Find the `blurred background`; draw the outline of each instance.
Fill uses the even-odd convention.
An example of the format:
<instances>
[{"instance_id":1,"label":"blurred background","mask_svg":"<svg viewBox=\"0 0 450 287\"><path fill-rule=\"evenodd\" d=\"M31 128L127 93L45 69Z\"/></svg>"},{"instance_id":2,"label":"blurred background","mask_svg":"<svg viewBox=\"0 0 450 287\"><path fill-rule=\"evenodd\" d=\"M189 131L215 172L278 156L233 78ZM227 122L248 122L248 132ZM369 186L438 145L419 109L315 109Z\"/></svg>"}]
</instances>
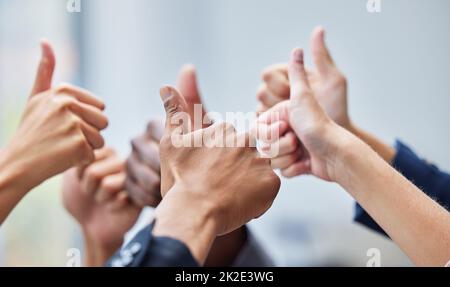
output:
<instances>
[{"instance_id":1,"label":"blurred background","mask_svg":"<svg viewBox=\"0 0 450 287\"><path fill-rule=\"evenodd\" d=\"M39 39L46 38L54 45L57 56L56 84L61 81L74 83L91 90L106 101L110 125L105 134L108 143L119 150L124 157L128 154L130 138L142 132L149 118L164 114L158 93L160 85L175 83L178 70L185 62L197 65L204 99L209 110L225 113L235 111L250 112L256 107L255 93L259 83L261 70L267 65L286 61L293 46L304 46L309 57L308 43L311 31L318 24L326 27L328 44L337 63L348 77L351 116L357 124L391 143L398 137L413 146L417 152L450 171L450 158L447 151L450 135L448 131L450 97L449 16L450 2L443 0L381 0L381 13L368 13L365 0L286 0L268 1L246 0L81 0L81 13L69 13L66 8L68 0L0 0L0 140L3 147L16 128L25 102L32 85L39 56ZM381 265L386 266L409 266L410 262L393 243L352 222L353 200L335 184L324 183L309 177L283 181L282 189L272 209L262 218L251 223L252 229L278 264L284 266L365 266L368 259L366 253L369 248L378 248L381 252ZM67 249L82 248L82 238L77 225L64 210L60 202L60 178L54 178L40 186L23 200L0 230L0 266L66 266Z\"/></svg>"}]
</instances>

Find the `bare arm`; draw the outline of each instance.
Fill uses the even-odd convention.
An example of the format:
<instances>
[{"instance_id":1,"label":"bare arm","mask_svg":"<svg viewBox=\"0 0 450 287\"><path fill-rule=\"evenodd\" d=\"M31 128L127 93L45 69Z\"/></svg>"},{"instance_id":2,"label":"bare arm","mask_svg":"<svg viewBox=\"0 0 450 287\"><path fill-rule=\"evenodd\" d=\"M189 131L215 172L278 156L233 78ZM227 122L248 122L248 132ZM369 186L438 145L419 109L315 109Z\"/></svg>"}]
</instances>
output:
<instances>
[{"instance_id":1,"label":"bare arm","mask_svg":"<svg viewBox=\"0 0 450 287\"><path fill-rule=\"evenodd\" d=\"M450 214L442 207L415 186L384 161L366 145L353 137L347 148L338 156L339 160L337 171L337 180L340 185L351 194L412 260L416 265L433 266L444 266L450 258Z\"/></svg>"},{"instance_id":2,"label":"bare arm","mask_svg":"<svg viewBox=\"0 0 450 287\"><path fill-rule=\"evenodd\" d=\"M303 53L302 49L294 49L289 67L289 77L291 89L291 100L279 104L260 116L258 121L262 124L272 125L272 113L278 113L282 120L288 121L295 134L302 143L303 153L297 162L289 168L294 169L293 174L310 173L322 179L339 183L349 194L353 196L374 219L413 261L417 265L428 265L444 266L450 258L450 213L440 206L396 171L371 148L357 137L331 120L317 101L308 79L304 66Z\"/></svg>"}]
</instances>

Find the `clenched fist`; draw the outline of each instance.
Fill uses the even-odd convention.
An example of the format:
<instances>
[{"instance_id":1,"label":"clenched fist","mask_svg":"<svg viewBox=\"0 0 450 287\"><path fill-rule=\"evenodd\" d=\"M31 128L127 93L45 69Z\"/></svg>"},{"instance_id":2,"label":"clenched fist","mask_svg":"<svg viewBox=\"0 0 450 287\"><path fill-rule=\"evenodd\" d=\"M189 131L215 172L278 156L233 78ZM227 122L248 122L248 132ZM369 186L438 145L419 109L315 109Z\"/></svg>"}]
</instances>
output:
<instances>
[{"instance_id":1,"label":"clenched fist","mask_svg":"<svg viewBox=\"0 0 450 287\"><path fill-rule=\"evenodd\" d=\"M85 241L86 264L90 266L95 265L101 266L122 245L125 233L134 225L140 212L140 208L131 203L125 190L125 180L126 176L124 160L119 157L113 149L107 147L95 152L95 161L88 166L81 168L73 168L65 173L63 181L63 202L66 209L78 222L82 228Z\"/></svg>"},{"instance_id":2,"label":"clenched fist","mask_svg":"<svg viewBox=\"0 0 450 287\"><path fill-rule=\"evenodd\" d=\"M233 126L228 124L216 124L204 129L193 131L186 131L179 120L183 118L189 120L185 101L178 91L170 87L166 87L160 90L166 111L166 130L160 144L160 148L163 200L156 211L156 220L155 233L159 235L170 235L185 241L199 261L203 262L209 249L204 247L211 245L216 236L228 233L238 228L254 218L258 217L265 213L273 203L280 187L280 181L277 175L271 169L269 160L260 158L248 134L237 134ZM197 245L190 242L190 235L183 232L190 233L196 229L186 227L203 221L207 221L206 225L200 224L203 231L210 230L209 242ZM177 147L176 142L188 142L194 138L203 138L203 145L195 147L191 146ZM223 137L226 142L245 143L245 147L240 146L226 147L217 144L217 136ZM166 228L175 222L179 225L179 229ZM186 222L187 226L182 225L187 219L191 222Z\"/></svg>"}]
</instances>

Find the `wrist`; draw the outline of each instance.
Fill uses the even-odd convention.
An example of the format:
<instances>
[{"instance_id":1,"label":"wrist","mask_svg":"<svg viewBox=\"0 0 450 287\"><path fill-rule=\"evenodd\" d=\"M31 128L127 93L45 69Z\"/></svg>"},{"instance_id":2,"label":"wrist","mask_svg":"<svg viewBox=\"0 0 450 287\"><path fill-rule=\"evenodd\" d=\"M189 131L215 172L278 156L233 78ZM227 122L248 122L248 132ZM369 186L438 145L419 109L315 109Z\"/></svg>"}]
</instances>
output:
<instances>
[{"instance_id":1,"label":"wrist","mask_svg":"<svg viewBox=\"0 0 450 287\"><path fill-rule=\"evenodd\" d=\"M213 208L207 204L203 198L196 198L197 195L189 191L184 186L174 185L169 191L155 211L155 225L153 231L153 236L160 236L169 237L180 241L187 245L192 254L201 265L204 263L214 240L217 236L218 230L217 218Z\"/></svg>"},{"instance_id":2,"label":"wrist","mask_svg":"<svg viewBox=\"0 0 450 287\"><path fill-rule=\"evenodd\" d=\"M376 153L358 137L348 133L347 136L342 136L336 158L336 177L335 182L347 190L353 190L353 187L358 179L358 173L361 172L361 168L367 166L373 156L376 156Z\"/></svg>"},{"instance_id":3,"label":"wrist","mask_svg":"<svg viewBox=\"0 0 450 287\"><path fill-rule=\"evenodd\" d=\"M39 162L36 161L30 158L24 158L23 153L17 148L10 145L0 153L0 183L3 186L7 185L11 189L18 195L24 196L29 191L42 182L36 178L34 171L39 170Z\"/></svg>"},{"instance_id":4,"label":"wrist","mask_svg":"<svg viewBox=\"0 0 450 287\"><path fill-rule=\"evenodd\" d=\"M372 148L377 154L389 164L391 165L393 161L396 154L396 150L391 146L385 143L380 139L366 131L358 127L351 123L348 130L362 141Z\"/></svg>"},{"instance_id":5,"label":"wrist","mask_svg":"<svg viewBox=\"0 0 450 287\"><path fill-rule=\"evenodd\" d=\"M359 127L356 125L349 119L347 124L344 127L346 130L358 137L359 137L360 131Z\"/></svg>"},{"instance_id":6,"label":"wrist","mask_svg":"<svg viewBox=\"0 0 450 287\"><path fill-rule=\"evenodd\" d=\"M102 266L106 263L108 259L112 257L116 251L120 249L123 243L123 238L117 241L113 242L109 241L105 242L99 239L94 233L89 231L88 228L83 226L84 246L84 262L85 266L90 267L98 267Z\"/></svg>"},{"instance_id":7,"label":"wrist","mask_svg":"<svg viewBox=\"0 0 450 287\"><path fill-rule=\"evenodd\" d=\"M16 159L14 155L7 150L2 150L0 154L0 190L2 193L11 192L13 193L15 197L22 197L33 187L29 187L24 179L28 176L28 172L24 163L18 158Z\"/></svg>"},{"instance_id":8,"label":"wrist","mask_svg":"<svg viewBox=\"0 0 450 287\"><path fill-rule=\"evenodd\" d=\"M314 132L318 135L311 139L312 151L315 156L316 156L323 166L326 175L325 179L328 181L337 182L340 175L339 172L339 168L340 162L345 154L344 154L347 149L348 142L351 135L346 129L332 121L329 121L321 126L320 130Z\"/></svg>"},{"instance_id":9,"label":"wrist","mask_svg":"<svg viewBox=\"0 0 450 287\"><path fill-rule=\"evenodd\" d=\"M123 239L119 242L112 244L110 243L106 244L97 238L93 234L83 227L84 243L84 265L87 267L98 267L102 266L106 263L108 259L112 257L116 251L120 249L123 243Z\"/></svg>"}]
</instances>

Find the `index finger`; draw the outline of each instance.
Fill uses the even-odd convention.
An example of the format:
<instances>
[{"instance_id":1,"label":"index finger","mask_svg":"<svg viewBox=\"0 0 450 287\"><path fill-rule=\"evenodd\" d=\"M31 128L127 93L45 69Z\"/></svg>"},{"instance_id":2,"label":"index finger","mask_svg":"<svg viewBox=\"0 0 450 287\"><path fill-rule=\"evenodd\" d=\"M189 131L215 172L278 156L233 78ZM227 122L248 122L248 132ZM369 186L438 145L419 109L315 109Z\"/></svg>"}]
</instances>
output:
<instances>
[{"instance_id":1,"label":"index finger","mask_svg":"<svg viewBox=\"0 0 450 287\"><path fill-rule=\"evenodd\" d=\"M104 102L96 97L90 92L84 89L68 84L63 84L61 85L55 89L55 93L61 93L66 94L72 96L81 102L95 107L101 110L105 110L105 106Z\"/></svg>"}]
</instances>

